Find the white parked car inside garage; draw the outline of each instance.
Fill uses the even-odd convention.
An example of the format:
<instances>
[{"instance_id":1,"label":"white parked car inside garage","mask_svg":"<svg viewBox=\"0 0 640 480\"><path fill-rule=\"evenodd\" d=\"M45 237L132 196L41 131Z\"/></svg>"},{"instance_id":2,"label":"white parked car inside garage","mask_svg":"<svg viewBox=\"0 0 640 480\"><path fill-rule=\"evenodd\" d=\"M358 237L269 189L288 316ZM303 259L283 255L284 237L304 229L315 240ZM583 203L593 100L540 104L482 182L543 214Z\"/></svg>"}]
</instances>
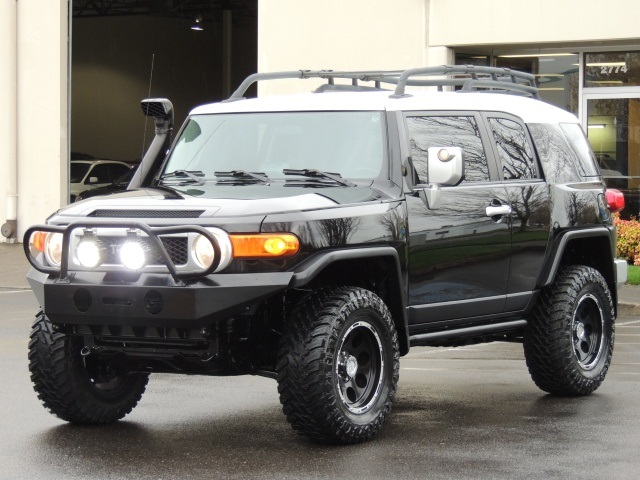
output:
<instances>
[{"instance_id":1,"label":"white parked car inside garage","mask_svg":"<svg viewBox=\"0 0 640 480\"><path fill-rule=\"evenodd\" d=\"M120 161L102 160L72 160L70 163L70 202L73 203L79 193L107 185L111 183L133 167L128 164Z\"/></svg>"}]
</instances>

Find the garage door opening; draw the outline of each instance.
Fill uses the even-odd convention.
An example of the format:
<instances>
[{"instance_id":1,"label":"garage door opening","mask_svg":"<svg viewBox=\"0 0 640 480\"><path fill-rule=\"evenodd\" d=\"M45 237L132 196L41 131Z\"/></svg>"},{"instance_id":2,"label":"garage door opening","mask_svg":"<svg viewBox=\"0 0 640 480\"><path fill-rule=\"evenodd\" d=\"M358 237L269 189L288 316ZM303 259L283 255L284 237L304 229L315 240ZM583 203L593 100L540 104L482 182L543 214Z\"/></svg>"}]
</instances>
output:
<instances>
[{"instance_id":1,"label":"garage door opening","mask_svg":"<svg viewBox=\"0 0 640 480\"><path fill-rule=\"evenodd\" d=\"M244 78L257 70L257 0L73 0L71 7L71 70L70 141L71 161L107 160L121 162L136 166L153 137L153 124L141 113L140 100L149 97L167 97L174 103L176 129L194 106L221 100L227 97ZM73 193L96 187L95 176L86 176L80 186L72 186ZM99 179L110 182L116 179L107 175Z\"/></svg>"}]
</instances>

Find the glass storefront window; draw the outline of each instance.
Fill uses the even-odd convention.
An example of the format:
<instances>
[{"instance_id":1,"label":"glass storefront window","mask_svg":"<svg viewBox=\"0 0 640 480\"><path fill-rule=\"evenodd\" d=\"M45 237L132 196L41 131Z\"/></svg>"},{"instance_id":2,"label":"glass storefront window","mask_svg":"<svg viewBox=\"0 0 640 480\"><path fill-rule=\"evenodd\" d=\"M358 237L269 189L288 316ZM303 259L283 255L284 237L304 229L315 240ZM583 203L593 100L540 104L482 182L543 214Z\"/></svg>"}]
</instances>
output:
<instances>
[{"instance_id":1,"label":"glass storefront window","mask_svg":"<svg viewBox=\"0 0 640 480\"><path fill-rule=\"evenodd\" d=\"M599 98L587 100L587 127L589 141L593 149L603 177L608 187L619 189L624 193L626 206L621 213L622 218L638 217L640 210L640 98Z\"/></svg>"},{"instance_id":2,"label":"glass storefront window","mask_svg":"<svg viewBox=\"0 0 640 480\"><path fill-rule=\"evenodd\" d=\"M540 95L543 100L577 115L579 107L579 54L567 52L565 53L541 54L503 54L495 56L459 53L456 54L456 64L469 64L511 68L536 75Z\"/></svg>"},{"instance_id":3,"label":"glass storefront window","mask_svg":"<svg viewBox=\"0 0 640 480\"><path fill-rule=\"evenodd\" d=\"M585 64L584 87L609 87L636 86L640 85L640 52L636 51L629 52L611 52L585 53Z\"/></svg>"}]
</instances>

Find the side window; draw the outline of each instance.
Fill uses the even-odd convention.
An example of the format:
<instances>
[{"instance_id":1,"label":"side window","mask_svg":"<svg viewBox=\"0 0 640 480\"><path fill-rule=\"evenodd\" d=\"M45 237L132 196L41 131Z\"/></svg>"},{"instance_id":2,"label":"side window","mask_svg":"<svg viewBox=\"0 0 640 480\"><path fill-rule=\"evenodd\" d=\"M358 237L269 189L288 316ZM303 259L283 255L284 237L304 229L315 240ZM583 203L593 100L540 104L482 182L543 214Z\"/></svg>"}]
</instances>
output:
<instances>
[{"instance_id":1,"label":"side window","mask_svg":"<svg viewBox=\"0 0 640 480\"><path fill-rule=\"evenodd\" d=\"M462 148L465 160L465 177L463 182L480 182L489 180L489 170L485 153L476 120L471 116L412 116L407 118L407 122L412 153L412 162L419 178L419 183L428 183L427 158L428 147L438 147L449 146Z\"/></svg>"},{"instance_id":2,"label":"side window","mask_svg":"<svg viewBox=\"0 0 640 480\"><path fill-rule=\"evenodd\" d=\"M489 123L496 143L498 152L502 165L503 179L507 180L520 179L530 179L538 177L533 150L522 125L512 120L504 118L489 118Z\"/></svg>"},{"instance_id":3,"label":"side window","mask_svg":"<svg viewBox=\"0 0 640 480\"><path fill-rule=\"evenodd\" d=\"M91 169L85 183L89 183L91 178L95 177L99 180L95 183L109 183L110 175L109 164L100 164Z\"/></svg>"},{"instance_id":4,"label":"side window","mask_svg":"<svg viewBox=\"0 0 640 480\"><path fill-rule=\"evenodd\" d=\"M127 166L116 164L111 164L110 167L110 176L109 181L113 181L117 179L124 174L130 170Z\"/></svg>"}]
</instances>

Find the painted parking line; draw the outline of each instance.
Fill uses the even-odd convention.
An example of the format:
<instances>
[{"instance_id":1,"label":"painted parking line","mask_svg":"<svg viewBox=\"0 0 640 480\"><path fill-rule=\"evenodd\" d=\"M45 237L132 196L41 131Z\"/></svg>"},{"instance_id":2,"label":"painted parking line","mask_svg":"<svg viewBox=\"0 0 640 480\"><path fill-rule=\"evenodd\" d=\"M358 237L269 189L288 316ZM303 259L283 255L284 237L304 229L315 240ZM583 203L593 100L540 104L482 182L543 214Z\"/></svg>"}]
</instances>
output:
<instances>
[{"instance_id":1,"label":"painted parking line","mask_svg":"<svg viewBox=\"0 0 640 480\"><path fill-rule=\"evenodd\" d=\"M22 289L20 290L0 290L0 294L21 293L28 292L32 292L32 290L30 289Z\"/></svg>"},{"instance_id":2,"label":"painted parking line","mask_svg":"<svg viewBox=\"0 0 640 480\"><path fill-rule=\"evenodd\" d=\"M624 322L620 323L616 322L617 327L618 326L622 326L631 325L640 324L640 320L633 320L635 321Z\"/></svg>"}]
</instances>

